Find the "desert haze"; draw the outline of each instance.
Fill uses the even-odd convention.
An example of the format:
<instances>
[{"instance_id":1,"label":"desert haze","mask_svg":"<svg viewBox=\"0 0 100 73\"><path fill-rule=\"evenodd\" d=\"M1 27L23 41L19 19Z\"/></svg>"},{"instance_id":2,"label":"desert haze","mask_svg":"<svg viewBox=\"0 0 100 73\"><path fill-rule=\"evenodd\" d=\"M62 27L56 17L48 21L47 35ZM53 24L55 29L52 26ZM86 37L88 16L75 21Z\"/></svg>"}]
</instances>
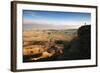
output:
<instances>
[{"instance_id":1,"label":"desert haze","mask_svg":"<svg viewBox=\"0 0 100 73\"><path fill-rule=\"evenodd\" d=\"M22 18L23 18L22 24L23 30L23 62L29 62L46 61L64 60L70 60L83 59L90 58L90 40L91 18L91 13L77 12L72 12L54 11L50 11L32 10L23 10L23 14Z\"/></svg>"}]
</instances>

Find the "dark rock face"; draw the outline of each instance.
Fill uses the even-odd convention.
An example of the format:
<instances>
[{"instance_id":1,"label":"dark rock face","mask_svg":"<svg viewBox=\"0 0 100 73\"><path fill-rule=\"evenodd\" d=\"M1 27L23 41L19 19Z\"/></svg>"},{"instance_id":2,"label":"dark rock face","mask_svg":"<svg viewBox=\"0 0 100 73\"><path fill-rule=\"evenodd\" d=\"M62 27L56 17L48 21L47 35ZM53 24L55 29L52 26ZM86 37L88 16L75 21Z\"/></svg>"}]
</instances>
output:
<instances>
[{"instance_id":1,"label":"dark rock face","mask_svg":"<svg viewBox=\"0 0 100 73\"><path fill-rule=\"evenodd\" d=\"M84 59L85 58L90 58L91 44L91 26L89 25L81 27L80 27L78 31L78 35L80 40L80 48L82 48L82 52L81 53Z\"/></svg>"},{"instance_id":2,"label":"dark rock face","mask_svg":"<svg viewBox=\"0 0 100 73\"><path fill-rule=\"evenodd\" d=\"M86 25L81 27L78 29L78 37L73 39L70 43L69 46L67 46L64 50L64 54L63 55L64 59L69 60L82 59L90 59L91 57L91 42L90 44L91 40L91 26L90 25Z\"/></svg>"}]
</instances>

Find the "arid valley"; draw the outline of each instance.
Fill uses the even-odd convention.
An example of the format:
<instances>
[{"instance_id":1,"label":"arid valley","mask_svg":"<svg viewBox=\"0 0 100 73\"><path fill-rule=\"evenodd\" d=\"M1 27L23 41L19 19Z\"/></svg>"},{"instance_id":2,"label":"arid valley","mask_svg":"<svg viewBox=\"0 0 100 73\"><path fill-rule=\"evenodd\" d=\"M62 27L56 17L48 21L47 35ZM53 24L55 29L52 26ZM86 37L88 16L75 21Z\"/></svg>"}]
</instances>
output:
<instances>
[{"instance_id":1,"label":"arid valley","mask_svg":"<svg viewBox=\"0 0 100 73\"><path fill-rule=\"evenodd\" d=\"M24 57L23 61L25 62L36 61L47 58L52 57L56 55L58 55L62 54L64 49L65 49L66 42L70 42L73 38L77 37L77 30L75 29L70 29L68 30L27 30L23 32L23 57L24 55L23 59Z\"/></svg>"}]
</instances>

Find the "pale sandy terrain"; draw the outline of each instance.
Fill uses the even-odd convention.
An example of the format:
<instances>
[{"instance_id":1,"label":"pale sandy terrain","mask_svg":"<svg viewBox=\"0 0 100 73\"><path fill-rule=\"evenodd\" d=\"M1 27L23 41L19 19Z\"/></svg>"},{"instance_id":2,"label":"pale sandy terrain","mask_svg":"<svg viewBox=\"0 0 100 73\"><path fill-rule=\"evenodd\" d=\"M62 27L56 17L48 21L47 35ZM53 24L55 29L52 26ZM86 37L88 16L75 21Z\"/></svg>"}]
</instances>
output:
<instances>
[{"instance_id":1,"label":"pale sandy terrain","mask_svg":"<svg viewBox=\"0 0 100 73\"><path fill-rule=\"evenodd\" d=\"M57 31L43 30L38 31L40 30L33 30L35 31L29 30L26 31L24 31L23 34L23 53L24 57L26 55L32 55L42 53L42 57L36 58L32 58L32 60L36 60L40 58L48 57L53 55L55 53L52 54L51 52L51 54L47 52L47 51L49 47L50 41L53 43L57 40L66 41L71 41L74 37L78 36L76 35L75 34L63 31L58 30L60 31L55 30ZM56 48L61 48L61 46L59 45L55 45L58 47ZM40 42L36 44L37 41L41 41ZM47 54L46 55L46 56L43 55ZM62 52L61 49L60 51Z\"/></svg>"}]
</instances>

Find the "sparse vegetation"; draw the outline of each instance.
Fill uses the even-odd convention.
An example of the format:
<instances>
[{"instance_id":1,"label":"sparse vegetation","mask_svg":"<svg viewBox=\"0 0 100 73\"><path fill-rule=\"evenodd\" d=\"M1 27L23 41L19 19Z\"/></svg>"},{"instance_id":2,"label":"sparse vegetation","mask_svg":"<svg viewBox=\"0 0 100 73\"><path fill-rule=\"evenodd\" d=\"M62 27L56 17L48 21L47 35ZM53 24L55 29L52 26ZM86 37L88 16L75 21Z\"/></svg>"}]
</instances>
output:
<instances>
[{"instance_id":1,"label":"sparse vegetation","mask_svg":"<svg viewBox=\"0 0 100 73\"><path fill-rule=\"evenodd\" d=\"M32 61L39 60L44 58L48 58L56 56L62 54L64 49L66 46L65 42L69 42L70 41L75 37L78 35L76 34L74 34L78 31L66 30L26 30L28 31L24 31L23 34L23 51L24 61L30 60ZM38 56L31 57L34 55L38 55L41 54L41 57L36 57ZM73 33L69 33L72 31ZM45 53L47 54L44 54Z\"/></svg>"}]
</instances>

